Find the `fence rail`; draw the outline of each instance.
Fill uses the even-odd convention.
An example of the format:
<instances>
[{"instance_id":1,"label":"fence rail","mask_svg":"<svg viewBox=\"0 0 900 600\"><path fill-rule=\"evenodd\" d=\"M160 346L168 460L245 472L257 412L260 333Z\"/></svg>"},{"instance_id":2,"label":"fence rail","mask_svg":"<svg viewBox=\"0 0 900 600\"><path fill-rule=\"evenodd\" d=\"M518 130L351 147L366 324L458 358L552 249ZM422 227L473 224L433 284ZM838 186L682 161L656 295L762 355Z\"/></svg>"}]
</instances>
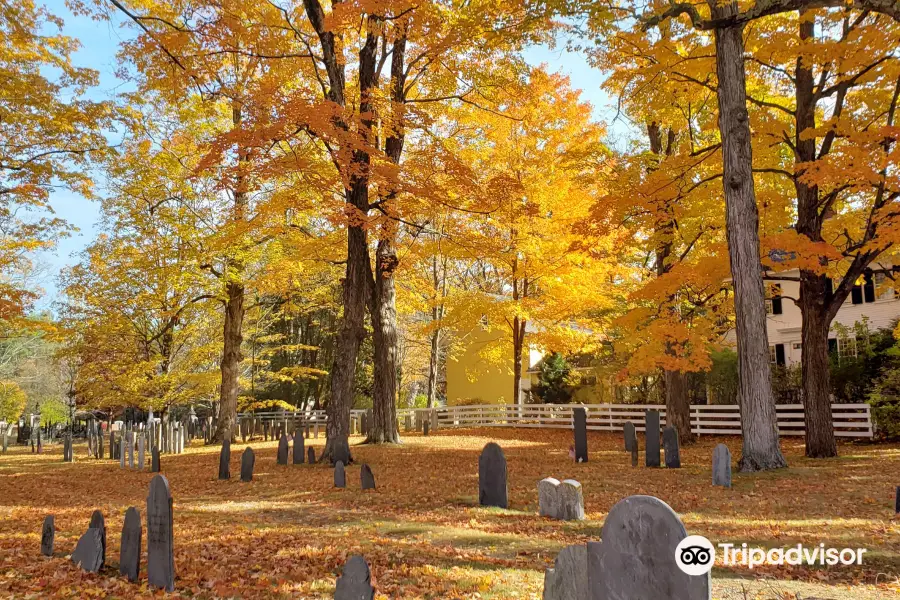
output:
<instances>
[{"instance_id":1,"label":"fence rail","mask_svg":"<svg viewBox=\"0 0 900 600\"><path fill-rule=\"evenodd\" d=\"M441 407L429 409L398 409L398 421L405 430L421 430L427 422L433 429L455 427L513 427L557 429L571 429L573 405L545 405L490 405ZM644 431L644 414L648 409L659 410L661 424L665 425L666 406L662 405L638 405L596 404L583 406L587 412L587 429L597 431L621 431L627 421L633 422L637 431ZM697 435L741 435L740 411L738 405L692 405L690 410L692 430ZM874 428L869 404L832 404L832 415L836 437L874 438ZM325 411L306 411L290 412L271 411L254 413L240 413L241 422L285 424L286 428L311 425L317 430L327 422ZM784 436L802 436L805 431L803 404L776 405L779 433ZM351 431L358 432L364 430L367 410L353 410L351 414Z\"/></svg>"}]
</instances>

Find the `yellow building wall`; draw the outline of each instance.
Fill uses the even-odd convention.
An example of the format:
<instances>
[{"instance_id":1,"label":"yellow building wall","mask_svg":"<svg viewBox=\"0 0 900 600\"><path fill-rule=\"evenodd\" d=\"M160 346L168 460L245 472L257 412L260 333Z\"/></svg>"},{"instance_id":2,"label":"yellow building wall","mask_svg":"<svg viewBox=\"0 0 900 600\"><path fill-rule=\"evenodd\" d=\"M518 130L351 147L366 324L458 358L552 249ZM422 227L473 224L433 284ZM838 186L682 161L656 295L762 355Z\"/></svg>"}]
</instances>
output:
<instances>
[{"instance_id":1,"label":"yellow building wall","mask_svg":"<svg viewBox=\"0 0 900 600\"><path fill-rule=\"evenodd\" d=\"M511 404L513 395L512 353L510 348L509 359L501 364L488 364L479 356L479 352L487 343L496 342L502 336L502 332L488 332L477 328L467 333L463 339L459 340L457 346L448 358L446 365L446 388L447 404L452 406L464 403L473 404Z\"/></svg>"}]
</instances>

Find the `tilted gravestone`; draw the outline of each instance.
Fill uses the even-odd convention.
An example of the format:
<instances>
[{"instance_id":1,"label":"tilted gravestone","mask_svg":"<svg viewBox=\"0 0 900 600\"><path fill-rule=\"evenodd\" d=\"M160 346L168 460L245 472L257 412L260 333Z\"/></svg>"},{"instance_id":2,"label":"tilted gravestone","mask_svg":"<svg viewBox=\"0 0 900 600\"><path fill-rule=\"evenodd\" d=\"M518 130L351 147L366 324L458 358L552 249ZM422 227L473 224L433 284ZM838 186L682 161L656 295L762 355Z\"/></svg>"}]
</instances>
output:
<instances>
[{"instance_id":1,"label":"tilted gravestone","mask_svg":"<svg viewBox=\"0 0 900 600\"><path fill-rule=\"evenodd\" d=\"M151 472L156 473L160 473L160 453L158 447L154 446L151 451Z\"/></svg>"},{"instance_id":2,"label":"tilted gravestone","mask_svg":"<svg viewBox=\"0 0 900 600\"><path fill-rule=\"evenodd\" d=\"M344 465L340 460L334 465L334 487L339 488L346 488L346 477Z\"/></svg>"},{"instance_id":3,"label":"tilted gravestone","mask_svg":"<svg viewBox=\"0 0 900 600\"><path fill-rule=\"evenodd\" d=\"M288 465L288 453L289 445L287 437L283 432L279 439L278 447L277 452L277 464L282 465Z\"/></svg>"},{"instance_id":4,"label":"tilted gravestone","mask_svg":"<svg viewBox=\"0 0 900 600\"><path fill-rule=\"evenodd\" d=\"M103 516L101 510L95 510L93 513L90 521L89 528L97 529L101 535L102 548L101 567L105 565L107 533Z\"/></svg>"},{"instance_id":5,"label":"tilted gravestone","mask_svg":"<svg viewBox=\"0 0 900 600\"><path fill-rule=\"evenodd\" d=\"M675 550L680 541L688 536L680 519L668 505L655 497L638 495L626 498L617 503L607 516L601 531L601 542L587 543L589 600L648 599L685 600L710 600L711 588L709 574L698 576L687 575L676 563Z\"/></svg>"},{"instance_id":6,"label":"tilted gravestone","mask_svg":"<svg viewBox=\"0 0 900 600\"><path fill-rule=\"evenodd\" d=\"M48 515L43 522L41 541L41 553L46 556L52 556L54 548L55 526L55 519L53 515Z\"/></svg>"},{"instance_id":7,"label":"tilted gravestone","mask_svg":"<svg viewBox=\"0 0 900 600\"><path fill-rule=\"evenodd\" d=\"M624 443L626 452L632 452L637 446L637 440L635 426L631 421L627 421L624 426Z\"/></svg>"},{"instance_id":8,"label":"tilted gravestone","mask_svg":"<svg viewBox=\"0 0 900 600\"><path fill-rule=\"evenodd\" d=\"M293 464L304 464L305 455L304 440L302 434L302 433L299 429L295 431L292 452L292 460Z\"/></svg>"},{"instance_id":9,"label":"tilted gravestone","mask_svg":"<svg viewBox=\"0 0 900 600\"><path fill-rule=\"evenodd\" d=\"M255 463L255 454L251 447L247 447L243 453L241 459L241 482L248 482L252 481L254 465Z\"/></svg>"},{"instance_id":10,"label":"tilted gravestone","mask_svg":"<svg viewBox=\"0 0 900 600\"><path fill-rule=\"evenodd\" d=\"M588 462L587 428L586 419L587 418L586 411L583 407L577 407L573 409L573 422L575 450L575 459L577 463Z\"/></svg>"},{"instance_id":11,"label":"tilted gravestone","mask_svg":"<svg viewBox=\"0 0 900 600\"><path fill-rule=\"evenodd\" d=\"M84 570L90 572L98 573L103 564L103 548L102 535L99 529L89 528L86 533L80 537L71 556L72 562Z\"/></svg>"},{"instance_id":12,"label":"tilted gravestone","mask_svg":"<svg viewBox=\"0 0 900 600\"><path fill-rule=\"evenodd\" d=\"M134 507L129 507L126 511L121 535L120 550L119 573L126 576L130 582L138 581L141 552L142 529L139 511Z\"/></svg>"},{"instance_id":13,"label":"tilted gravestone","mask_svg":"<svg viewBox=\"0 0 900 600\"><path fill-rule=\"evenodd\" d=\"M647 467L660 467L660 416L658 410L648 410L645 414L645 430L646 440L645 463Z\"/></svg>"},{"instance_id":14,"label":"tilted gravestone","mask_svg":"<svg viewBox=\"0 0 900 600\"><path fill-rule=\"evenodd\" d=\"M479 458L479 504L483 506L493 506L503 508L508 508L507 470L507 463L503 452L500 446L493 442L489 442L484 448Z\"/></svg>"},{"instance_id":15,"label":"tilted gravestone","mask_svg":"<svg viewBox=\"0 0 900 600\"><path fill-rule=\"evenodd\" d=\"M174 590L175 569L174 560L173 516L171 491L167 480L163 475L157 475L151 480L147 502L147 526L148 530L147 547L147 562L148 582L150 586L162 588L170 592Z\"/></svg>"},{"instance_id":16,"label":"tilted gravestone","mask_svg":"<svg viewBox=\"0 0 900 600\"><path fill-rule=\"evenodd\" d=\"M542 600L587 600L588 586L588 576L587 545L581 544L568 546L562 549L555 559L554 567L545 571L544 586Z\"/></svg>"},{"instance_id":17,"label":"tilted gravestone","mask_svg":"<svg viewBox=\"0 0 900 600\"><path fill-rule=\"evenodd\" d=\"M222 444L222 447L220 451L218 479L221 480L230 480L230 468L231 442L227 435Z\"/></svg>"},{"instance_id":18,"label":"tilted gravestone","mask_svg":"<svg viewBox=\"0 0 900 600\"><path fill-rule=\"evenodd\" d=\"M718 444L715 448L713 453L712 468L712 482L714 486L721 486L730 488L732 485L731 460L731 452L725 444Z\"/></svg>"},{"instance_id":19,"label":"tilted gravestone","mask_svg":"<svg viewBox=\"0 0 900 600\"><path fill-rule=\"evenodd\" d=\"M570 479L560 482L556 479L547 477L538 484L539 498L539 515L561 520L581 520L585 518L582 486L579 482Z\"/></svg>"},{"instance_id":20,"label":"tilted gravestone","mask_svg":"<svg viewBox=\"0 0 900 600\"><path fill-rule=\"evenodd\" d=\"M307 461L310 465L314 465L316 461L315 451L313 447L311 445L307 450Z\"/></svg>"},{"instance_id":21,"label":"tilted gravestone","mask_svg":"<svg viewBox=\"0 0 900 600\"><path fill-rule=\"evenodd\" d=\"M665 453L665 462L666 468L681 468L679 441L678 432L673 426L667 426L663 432L663 442Z\"/></svg>"},{"instance_id":22,"label":"tilted gravestone","mask_svg":"<svg viewBox=\"0 0 900 600\"><path fill-rule=\"evenodd\" d=\"M352 555L345 564L342 573L336 584L334 600L373 600L375 591L371 584L371 575L368 565L363 557L359 555Z\"/></svg>"},{"instance_id":23,"label":"tilted gravestone","mask_svg":"<svg viewBox=\"0 0 900 600\"><path fill-rule=\"evenodd\" d=\"M361 489L365 490L368 489L376 489L375 481L374 476L371 469L367 464L363 464L360 471L360 477Z\"/></svg>"}]
</instances>

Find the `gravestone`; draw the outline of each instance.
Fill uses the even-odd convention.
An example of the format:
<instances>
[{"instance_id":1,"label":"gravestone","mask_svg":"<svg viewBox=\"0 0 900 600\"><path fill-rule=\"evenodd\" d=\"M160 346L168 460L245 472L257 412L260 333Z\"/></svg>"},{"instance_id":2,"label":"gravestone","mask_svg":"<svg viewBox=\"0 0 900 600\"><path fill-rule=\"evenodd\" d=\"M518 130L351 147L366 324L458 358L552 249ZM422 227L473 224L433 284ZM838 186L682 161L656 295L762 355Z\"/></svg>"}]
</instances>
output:
<instances>
[{"instance_id":1,"label":"gravestone","mask_svg":"<svg viewBox=\"0 0 900 600\"><path fill-rule=\"evenodd\" d=\"M126 441L128 452L128 464L130 469L134 469L135 465L134 446L134 432L130 430L127 434L127 443Z\"/></svg>"},{"instance_id":2,"label":"gravestone","mask_svg":"<svg viewBox=\"0 0 900 600\"><path fill-rule=\"evenodd\" d=\"M146 441L144 435L141 435L138 440L138 468L142 471L145 467L145 447Z\"/></svg>"},{"instance_id":3,"label":"gravestone","mask_svg":"<svg viewBox=\"0 0 900 600\"><path fill-rule=\"evenodd\" d=\"M539 515L554 518L556 518L560 511L559 502L560 502L559 489L560 481L552 477L548 477L538 482Z\"/></svg>"},{"instance_id":4,"label":"gravestone","mask_svg":"<svg viewBox=\"0 0 900 600\"><path fill-rule=\"evenodd\" d=\"M360 473L360 477L361 489L365 490L368 489L376 489L375 481L374 476L371 469L367 464L363 464Z\"/></svg>"},{"instance_id":5,"label":"gravestone","mask_svg":"<svg viewBox=\"0 0 900 600\"><path fill-rule=\"evenodd\" d=\"M650 409L645 414L645 432L646 438L645 465L648 467L660 467L660 416L658 411Z\"/></svg>"},{"instance_id":6,"label":"gravestone","mask_svg":"<svg viewBox=\"0 0 900 600\"><path fill-rule=\"evenodd\" d=\"M359 555L353 555L347 561L344 566L341 577L337 580L334 595L334 600L372 600L374 596L374 589L371 584L371 577L368 565L363 557Z\"/></svg>"},{"instance_id":7,"label":"gravestone","mask_svg":"<svg viewBox=\"0 0 900 600\"><path fill-rule=\"evenodd\" d=\"M293 464L304 464L305 455L304 440L302 434L302 433L299 429L295 431L293 444L292 459Z\"/></svg>"},{"instance_id":8,"label":"gravestone","mask_svg":"<svg viewBox=\"0 0 900 600\"><path fill-rule=\"evenodd\" d=\"M575 451L575 461L579 463L588 462L588 457L587 432L586 425L586 410L582 407L577 407L573 409L573 420Z\"/></svg>"},{"instance_id":9,"label":"gravestone","mask_svg":"<svg viewBox=\"0 0 900 600\"><path fill-rule=\"evenodd\" d=\"M554 567L545 571L544 586L542 600L586 600L588 591L588 573L587 546L582 544L568 546L562 549L555 559Z\"/></svg>"},{"instance_id":10,"label":"gravestone","mask_svg":"<svg viewBox=\"0 0 900 600\"><path fill-rule=\"evenodd\" d=\"M310 446L307 450L307 462L311 465L315 464L316 460L314 447Z\"/></svg>"},{"instance_id":11,"label":"gravestone","mask_svg":"<svg viewBox=\"0 0 900 600\"><path fill-rule=\"evenodd\" d=\"M360 431L361 435L368 436L368 429L369 425L368 420L368 415L365 411L359 415L359 423Z\"/></svg>"},{"instance_id":12,"label":"gravestone","mask_svg":"<svg viewBox=\"0 0 900 600\"><path fill-rule=\"evenodd\" d=\"M41 553L46 556L52 556L54 548L55 526L55 520L53 515L48 515L43 522L41 541Z\"/></svg>"},{"instance_id":13,"label":"gravestone","mask_svg":"<svg viewBox=\"0 0 900 600\"><path fill-rule=\"evenodd\" d=\"M289 447L288 440L286 435L282 433L279 439L278 447L277 452L277 464L282 465L288 465L288 451Z\"/></svg>"},{"instance_id":14,"label":"gravestone","mask_svg":"<svg viewBox=\"0 0 900 600\"><path fill-rule=\"evenodd\" d=\"M424 420L423 423L423 435L428 437L430 429L430 425L428 420Z\"/></svg>"},{"instance_id":15,"label":"gravestone","mask_svg":"<svg viewBox=\"0 0 900 600\"><path fill-rule=\"evenodd\" d=\"M346 478L344 464L339 460L334 467L334 487L339 488L346 488Z\"/></svg>"},{"instance_id":16,"label":"gravestone","mask_svg":"<svg viewBox=\"0 0 900 600\"><path fill-rule=\"evenodd\" d=\"M119 573L126 576L130 582L138 581L141 552L142 530L141 522L138 510L134 507L129 507L126 512L121 535L120 550Z\"/></svg>"},{"instance_id":17,"label":"gravestone","mask_svg":"<svg viewBox=\"0 0 900 600\"><path fill-rule=\"evenodd\" d=\"M637 446L637 440L635 426L631 421L627 421L624 426L624 443L626 452L632 452Z\"/></svg>"},{"instance_id":18,"label":"gravestone","mask_svg":"<svg viewBox=\"0 0 900 600\"><path fill-rule=\"evenodd\" d=\"M567 479L559 485L560 511L557 517L561 520L584 520L585 517L582 485L577 480Z\"/></svg>"},{"instance_id":19,"label":"gravestone","mask_svg":"<svg viewBox=\"0 0 900 600\"><path fill-rule=\"evenodd\" d=\"M677 430L671 426L667 426L663 432L663 442L665 453L665 462L666 468L681 468L679 441Z\"/></svg>"},{"instance_id":20,"label":"gravestone","mask_svg":"<svg viewBox=\"0 0 900 600\"><path fill-rule=\"evenodd\" d=\"M120 462L120 468L125 468L126 464L126 458L127 452L125 448L125 439L124 435L120 435L117 441L118 449L117 451Z\"/></svg>"},{"instance_id":21,"label":"gravestone","mask_svg":"<svg viewBox=\"0 0 900 600\"><path fill-rule=\"evenodd\" d=\"M169 485L167 479L162 475L156 475L151 481L147 501L147 527L148 531L147 546L147 562L148 582L150 586L162 588L170 592L174 590L174 582L175 576L172 499Z\"/></svg>"},{"instance_id":22,"label":"gravestone","mask_svg":"<svg viewBox=\"0 0 900 600\"><path fill-rule=\"evenodd\" d=\"M712 470L712 481L713 485L731 488L732 484L731 461L731 452L725 444L718 444L715 448L713 453Z\"/></svg>"},{"instance_id":23,"label":"gravestone","mask_svg":"<svg viewBox=\"0 0 900 600\"><path fill-rule=\"evenodd\" d=\"M502 508L508 508L507 472L507 463L501 447L493 442L489 442L484 448L479 458L479 504L483 506L494 506Z\"/></svg>"},{"instance_id":24,"label":"gravestone","mask_svg":"<svg viewBox=\"0 0 900 600\"><path fill-rule=\"evenodd\" d=\"M692 576L683 572L676 563L675 550L680 541L688 535L681 521L669 506L657 498L639 495L626 498L617 503L608 514L601 531L601 542L587 543L588 565L588 596L589 600L640 599L692 600L709 600L711 592L710 575Z\"/></svg>"},{"instance_id":25,"label":"gravestone","mask_svg":"<svg viewBox=\"0 0 900 600\"><path fill-rule=\"evenodd\" d=\"M218 480L230 480L230 460L231 448L230 450L231 443L227 436L223 441L222 446L220 451Z\"/></svg>"},{"instance_id":26,"label":"gravestone","mask_svg":"<svg viewBox=\"0 0 900 600\"><path fill-rule=\"evenodd\" d=\"M412 418L411 414L406 414L404 422L405 426L405 431L409 432L410 431L412 430Z\"/></svg>"},{"instance_id":27,"label":"gravestone","mask_svg":"<svg viewBox=\"0 0 900 600\"><path fill-rule=\"evenodd\" d=\"M112 431L110 431L109 436L109 456L110 460L115 460L115 449L116 445L115 440L115 433Z\"/></svg>"},{"instance_id":28,"label":"gravestone","mask_svg":"<svg viewBox=\"0 0 900 600\"><path fill-rule=\"evenodd\" d=\"M101 535L102 548L101 567L105 564L107 534L104 519L101 511L96 509L93 513L90 521L89 528L97 529Z\"/></svg>"},{"instance_id":29,"label":"gravestone","mask_svg":"<svg viewBox=\"0 0 900 600\"><path fill-rule=\"evenodd\" d=\"M151 472L156 473L160 473L160 453L158 447L154 446L151 451Z\"/></svg>"},{"instance_id":30,"label":"gravestone","mask_svg":"<svg viewBox=\"0 0 900 600\"><path fill-rule=\"evenodd\" d=\"M104 451L103 445L103 441L104 437L100 429L98 424L98 430L97 441L98 445L97 458L102 460Z\"/></svg>"},{"instance_id":31,"label":"gravestone","mask_svg":"<svg viewBox=\"0 0 900 600\"><path fill-rule=\"evenodd\" d=\"M900 514L900 487L899 485L896 489L895 506L895 512L896 514Z\"/></svg>"},{"instance_id":32,"label":"gravestone","mask_svg":"<svg viewBox=\"0 0 900 600\"><path fill-rule=\"evenodd\" d=\"M350 464L350 452L348 440L346 438L338 437L335 441L333 451L333 463L339 460L345 464L345 466Z\"/></svg>"},{"instance_id":33,"label":"gravestone","mask_svg":"<svg viewBox=\"0 0 900 600\"><path fill-rule=\"evenodd\" d=\"M74 564L86 571L96 573L101 569L103 562L103 548L102 535L99 529L89 528L86 533L80 537L72 554L71 559Z\"/></svg>"},{"instance_id":34,"label":"gravestone","mask_svg":"<svg viewBox=\"0 0 900 600\"><path fill-rule=\"evenodd\" d=\"M255 463L255 454L251 447L247 447L242 455L241 462L241 482L248 482L252 481L254 465Z\"/></svg>"}]
</instances>

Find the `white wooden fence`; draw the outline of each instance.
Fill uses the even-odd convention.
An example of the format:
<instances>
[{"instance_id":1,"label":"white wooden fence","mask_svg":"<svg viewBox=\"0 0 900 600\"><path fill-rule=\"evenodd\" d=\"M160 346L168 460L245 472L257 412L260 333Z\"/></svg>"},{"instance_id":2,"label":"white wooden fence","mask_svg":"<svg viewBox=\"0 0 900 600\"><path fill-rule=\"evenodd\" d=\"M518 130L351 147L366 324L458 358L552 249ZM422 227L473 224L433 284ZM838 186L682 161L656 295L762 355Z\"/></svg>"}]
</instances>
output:
<instances>
[{"instance_id":1,"label":"white wooden fence","mask_svg":"<svg viewBox=\"0 0 900 600\"><path fill-rule=\"evenodd\" d=\"M587 429L597 431L621 431L627 421L634 422L637 431L643 431L644 415L648 409L659 410L661 423L665 426L665 405L632 405L610 404L580 405L542 405L491 405L443 407L428 409L398 409L398 420L403 430L421 430L426 420L433 429L456 427L516 427L572 429L572 407L581 405L587 410ZM738 405L691 405L691 421L693 433L700 435L741 435L740 411ZM874 428L869 404L832 404L832 413L835 435L841 437L874 438ZM327 422L325 411L272 412L240 413L241 419L256 419L260 422L295 424L312 424L316 430ZM803 406L799 404L776 405L780 435L788 436L802 436L805 430ZM351 430L358 433L365 410L353 410L351 414Z\"/></svg>"}]
</instances>

